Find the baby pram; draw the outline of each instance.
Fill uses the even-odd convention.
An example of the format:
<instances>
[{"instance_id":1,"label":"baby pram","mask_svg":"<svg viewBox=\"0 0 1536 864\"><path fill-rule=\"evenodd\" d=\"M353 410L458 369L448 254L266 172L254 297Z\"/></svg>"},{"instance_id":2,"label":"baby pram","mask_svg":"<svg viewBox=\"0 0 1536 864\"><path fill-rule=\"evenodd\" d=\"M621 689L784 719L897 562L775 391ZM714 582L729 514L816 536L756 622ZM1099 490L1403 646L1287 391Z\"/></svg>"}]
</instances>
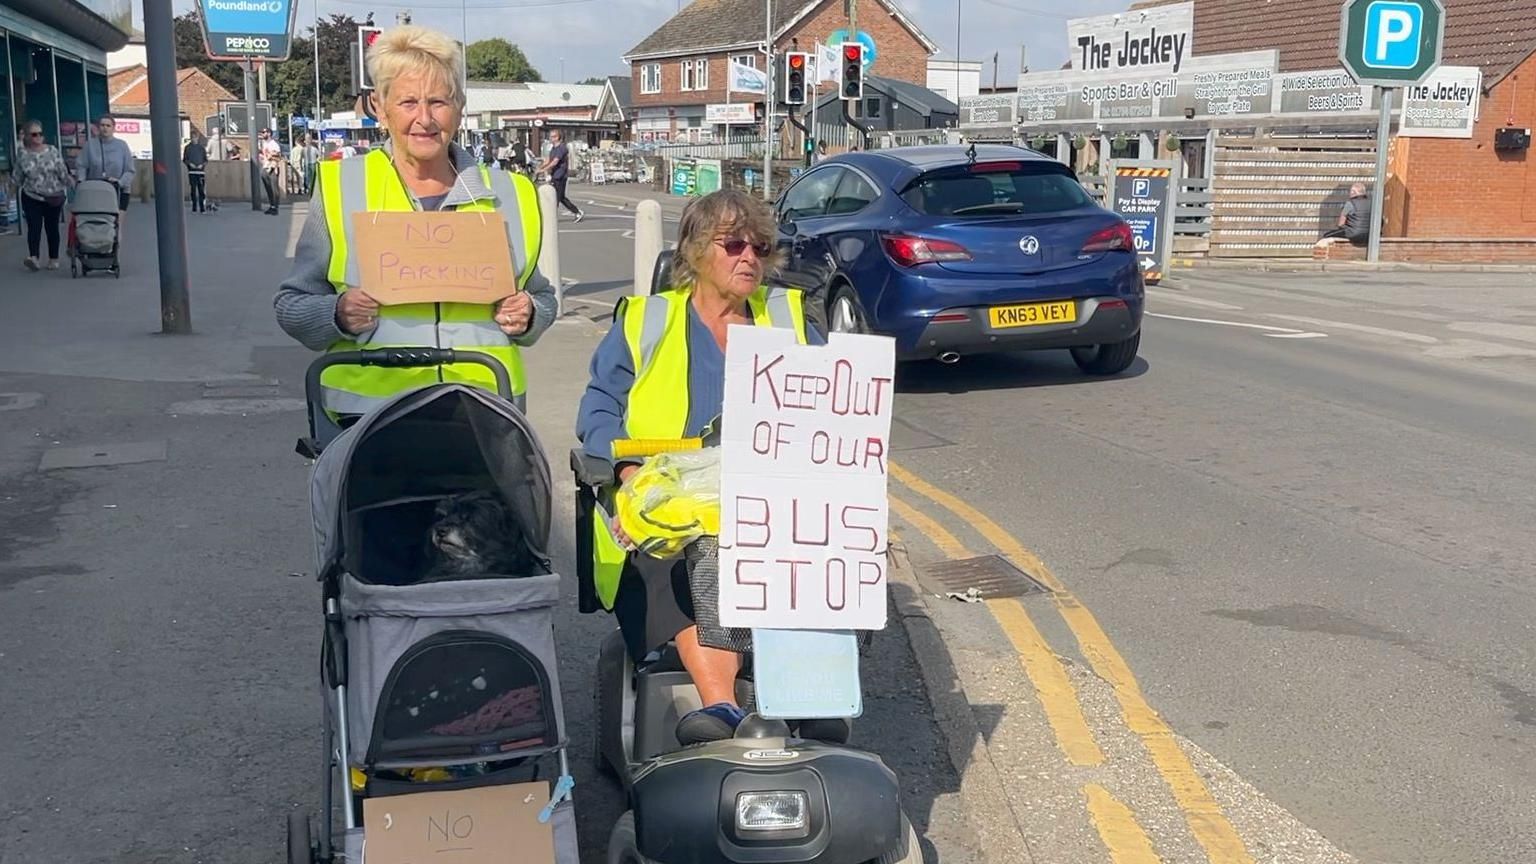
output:
<instances>
[{"instance_id":1,"label":"baby pram","mask_svg":"<svg viewBox=\"0 0 1536 864\"><path fill-rule=\"evenodd\" d=\"M120 265L118 240L119 196L118 187L104 180L87 180L77 184L70 210L66 248L71 261L70 266L72 278L88 274L94 270L107 270L112 272L115 278L120 278Z\"/></svg>"},{"instance_id":2,"label":"baby pram","mask_svg":"<svg viewBox=\"0 0 1536 864\"><path fill-rule=\"evenodd\" d=\"M322 657L326 775L317 841L312 844L310 814L299 810L289 816L289 864L362 861L364 798L534 782L542 819L552 826L557 864L577 864L578 852L552 623L561 577L548 572L551 481L546 457L526 418L510 403L506 371L491 357L444 349L381 349L326 355L312 364L306 383L312 430L306 449L318 452L311 483L311 500L325 621ZM536 571L419 583L430 564L428 539L438 501L471 491L495 494L520 526ZM495 371L501 396L463 384L437 384L401 394L341 431L320 407L320 372L332 365L412 366L477 362ZM341 789L342 831L334 836L332 798Z\"/></svg>"}]
</instances>

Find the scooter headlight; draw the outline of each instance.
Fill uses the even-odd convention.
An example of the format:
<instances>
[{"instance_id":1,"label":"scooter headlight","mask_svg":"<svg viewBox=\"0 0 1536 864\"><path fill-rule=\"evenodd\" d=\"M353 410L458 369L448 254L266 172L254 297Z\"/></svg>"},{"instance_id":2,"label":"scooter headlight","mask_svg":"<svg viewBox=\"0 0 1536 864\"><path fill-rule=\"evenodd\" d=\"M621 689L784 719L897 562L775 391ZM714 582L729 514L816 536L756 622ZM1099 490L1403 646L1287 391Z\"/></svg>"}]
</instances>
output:
<instances>
[{"instance_id":1,"label":"scooter headlight","mask_svg":"<svg viewBox=\"0 0 1536 864\"><path fill-rule=\"evenodd\" d=\"M736 798L735 819L737 830L743 832L766 832L805 831L808 827L808 795L802 791L755 791L739 793Z\"/></svg>"}]
</instances>

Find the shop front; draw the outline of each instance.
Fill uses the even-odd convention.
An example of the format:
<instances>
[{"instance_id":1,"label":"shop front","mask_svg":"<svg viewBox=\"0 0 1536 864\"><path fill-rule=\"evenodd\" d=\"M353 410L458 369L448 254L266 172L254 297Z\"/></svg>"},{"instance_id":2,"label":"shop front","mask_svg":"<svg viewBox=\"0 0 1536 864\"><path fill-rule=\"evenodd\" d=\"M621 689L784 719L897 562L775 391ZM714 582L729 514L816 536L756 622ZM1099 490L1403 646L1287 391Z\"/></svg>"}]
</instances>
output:
<instances>
[{"instance_id":1,"label":"shop front","mask_svg":"<svg viewBox=\"0 0 1536 864\"><path fill-rule=\"evenodd\" d=\"M125 45L132 29L130 0L0 0L0 123L7 132L0 136L0 218L5 231L18 231L16 193L10 174L22 124L39 121L48 142L57 146L72 167L89 138L92 119L108 112L106 54Z\"/></svg>"}]
</instances>

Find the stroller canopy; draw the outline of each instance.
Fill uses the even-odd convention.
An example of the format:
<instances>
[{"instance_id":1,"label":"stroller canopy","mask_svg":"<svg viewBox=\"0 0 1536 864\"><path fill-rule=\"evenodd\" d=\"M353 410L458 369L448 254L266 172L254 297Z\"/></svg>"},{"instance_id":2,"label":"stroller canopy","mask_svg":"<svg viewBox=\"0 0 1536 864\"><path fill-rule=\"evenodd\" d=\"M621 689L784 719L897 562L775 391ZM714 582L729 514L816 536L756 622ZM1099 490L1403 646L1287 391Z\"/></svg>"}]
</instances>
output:
<instances>
[{"instance_id":1,"label":"stroller canopy","mask_svg":"<svg viewBox=\"0 0 1536 864\"><path fill-rule=\"evenodd\" d=\"M115 216L119 213L119 188L104 180L86 180L77 184L70 210L78 214L107 214Z\"/></svg>"},{"instance_id":2,"label":"stroller canopy","mask_svg":"<svg viewBox=\"0 0 1536 864\"><path fill-rule=\"evenodd\" d=\"M427 500L479 490L496 492L520 525L533 555L547 562L552 482L547 458L528 421L513 405L486 391L463 384L443 384L405 392L358 421L326 447L315 464L310 488L319 572L355 571L363 547L358 512L402 502Z\"/></svg>"}]
</instances>

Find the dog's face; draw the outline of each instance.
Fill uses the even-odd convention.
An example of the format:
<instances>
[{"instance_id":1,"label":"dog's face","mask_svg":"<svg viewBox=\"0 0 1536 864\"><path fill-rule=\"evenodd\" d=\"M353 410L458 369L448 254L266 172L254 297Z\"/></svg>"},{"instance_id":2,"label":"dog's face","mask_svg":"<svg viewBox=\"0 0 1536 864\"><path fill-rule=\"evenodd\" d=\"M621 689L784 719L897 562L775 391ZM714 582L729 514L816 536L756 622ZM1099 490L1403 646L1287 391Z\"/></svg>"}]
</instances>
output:
<instances>
[{"instance_id":1,"label":"dog's face","mask_svg":"<svg viewBox=\"0 0 1536 864\"><path fill-rule=\"evenodd\" d=\"M484 562L508 550L515 534L507 511L500 501L489 492L478 492L442 499L436 507L436 520L431 530L431 541L443 559L464 566Z\"/></svg>"}]
</instances>

